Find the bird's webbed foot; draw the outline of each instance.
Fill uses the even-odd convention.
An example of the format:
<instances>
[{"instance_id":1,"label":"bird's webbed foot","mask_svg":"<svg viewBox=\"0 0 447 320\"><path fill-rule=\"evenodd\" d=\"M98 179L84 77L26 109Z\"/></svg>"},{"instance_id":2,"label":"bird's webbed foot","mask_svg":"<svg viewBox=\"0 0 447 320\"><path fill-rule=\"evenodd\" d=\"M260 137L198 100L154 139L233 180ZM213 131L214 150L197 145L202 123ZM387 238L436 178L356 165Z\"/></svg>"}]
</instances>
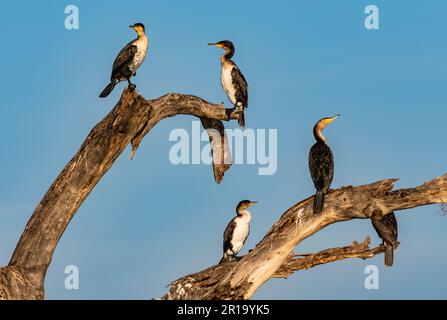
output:
<instances>
[{"instance_id":1,"label":"bird's webbed foot","mask_svg":"<svg viewBox=\"0 0 447 320\"><path fill-rule=\"evenodd\" d=\"M234 110L235 112L240 113L244 111L244 109L242 105L235 105Z\"/></svg>"},{"instance_id":2,"label":"bird's webbed foot","mask_svg":"<svg viewBox=\"0 0 447 320\"><path fill-rule=\"evenodd\" d=\"M128 81L128 89L132 91L134 91L136 89L136 85L131 82L129 78L127 81Z\"/></svg>"}]
</instances>

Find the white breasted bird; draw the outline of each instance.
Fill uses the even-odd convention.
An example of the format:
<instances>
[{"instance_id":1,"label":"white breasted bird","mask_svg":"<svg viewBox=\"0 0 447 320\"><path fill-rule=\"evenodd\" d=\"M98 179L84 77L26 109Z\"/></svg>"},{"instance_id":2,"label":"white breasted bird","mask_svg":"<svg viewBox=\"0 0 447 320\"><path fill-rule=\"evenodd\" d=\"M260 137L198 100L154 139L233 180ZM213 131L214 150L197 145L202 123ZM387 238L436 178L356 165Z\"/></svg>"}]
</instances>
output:
<instances>
[{"instance_id":1,"label":"white breasted bird","mask_svg":"<svg viewBox=\"0 0 447 320\"><path fill-rule=\"evenodd\" d=\"M132 28L138 34L137 38L129 43L120 51L113 64L111 76L111 81L100 94L101 98L107 97L111 93L117 83L127 80L130 89L132 90L136 87L130 80L130 78L136 75L136 71L143 62L147 53L149 40L145 34L145 26L141 23L135 23L134 25L130 25L129 28Z\"/></svg>"},{"instance_id":2,"label":"white breasted bird","mask_svg":"<svg viewBox=\"0 0 447 320\"><path fill-rule=\"evenodd\" d=\"M247 81L238 67L231 59L235 52L235 48L232 42L227 40L226 40L215 43L210 43L209 46L215 46L224 49L225 53L221 57L221 84L229 99L233 104L236 110L239 114L239 118L238 120L239 126L243 128L245 125L244 109L248 107L248 86Z\"/></svg>"},{"instance_id":3,"label":"white breasted bird","mask_svg":"<svg viewBox=\"0 0 447 320\"><path fill-rule=\"evenodd\" d=\"M242 200L236 208L237 215L230 221L226 228L224 233L223 246L223 256L219 263L222 263L235 260L236 255L240 252L250 232L251 213L247 209L257 203L256 201Z\"/></svg>"},{"instance_id":4,"label":"white breasted bird","mask_svg":"<svg viewBox=\"0 0 447 320\"><path fill-rule=\"evenodd\" d=\"M313 131L314 136L317 142L311 147L308 158L309 162L309 169L316 191L313 204L313 212L317 214L323 210L326 191L328 191L332 182L334 173L334 160L332 152L327 143L327 141L323 134L323 130L340 115L338 115L321 119L315 124Z\"/></svg>"}]
</instances>

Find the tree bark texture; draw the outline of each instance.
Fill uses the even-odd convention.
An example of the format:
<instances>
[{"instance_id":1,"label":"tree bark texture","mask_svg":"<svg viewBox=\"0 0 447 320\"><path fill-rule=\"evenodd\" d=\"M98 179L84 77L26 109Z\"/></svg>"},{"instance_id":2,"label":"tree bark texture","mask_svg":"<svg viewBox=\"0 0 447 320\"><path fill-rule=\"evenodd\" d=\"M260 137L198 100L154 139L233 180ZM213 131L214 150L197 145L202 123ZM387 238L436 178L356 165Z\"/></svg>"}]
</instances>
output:
<instances>
[{"instance_id":1,"label":"tree bark texture","mask_svg":"<svg viewBox=\"0 0 447 320\"><path fill-rule=\"evenodd\" d=\"M286 277L295 271L309 268L321 264L348 258L356 257L366 259L384 251L381 246L374 249L368 249L369 239L361 245L356 244L343 248L333 248L310 256L299 258L295 257L293 253L294 248L302 241L329 225L339 222L355 219L368 219L374 216L383 216L389 213L421 206L433 204L441 204L447 202L447 173L415 188L393 190L393 183L398 179L388 179L365 185L356 187L349 186L330 191L326 196L324 211L316 216L313 212L313 196L296 204L286 211L282 216L271 228L260 243L244 257L238 261L215 266L194 274L183 277L173 282L169 291L163 298L170 299L210 300L215 299L249 299L269 278Z\"/></svg>"},{"instance_id":2,"label":"tree bark texture","mask_svg":"<svg viewBox=\"0 0 447 320\"><path fill-rule=\"evenodd\" d=\"M214 163L213 168L216 182L221 183L225 172L230 166L229 148L224 134L222 121L238 119L239 115L231 109L225 109L222 105L212 104L195 96L171 93L154 100L145 100L138 92L125 89L117 104L109 114L93 128L79 150L62 171L50 187L30 218L13 254L8 267L0 269L0 298L40 298L44 296L43 288L45 275L58 242L71 219L98 182L109 169L128 144L132 145L131 157L133 157L144 136L162 119L178 115L192 115L201 119L205 128L215 136L222 138L222 143L218 144L211 142L213 158L221 157L228 160Z\"/></svg>"},{"instance_id":3,"label":"tree bark texture","mask_svg":"<svg viewBox=\"0 0 447 320\"><path fill-rule=\"evenodd\" d=\"M222 121L236 120L240 116L232 109L226 109L220 104L213 104L194 96L182 94L168 94L157 99L147 100L136 92L126 89L115 107L92 130L78 151L65 167L50 187L30 218L8 265L0 269L0 299L43 299L45 275L58 242L74 215L95 186L130 142L133 157L145 135L162 119L178 115L193 115L200 119L210 138L213 161L213 170L215 181L220 183L231 164L231 156ZM264 282L273 277L286 277L295 271L309 268L321 264L348 258L369 258L383 251L381 247L369 249L369 239L361 243L354 243L346 247L329 249L312 255L294 256L292 251L302 241L330 224L357 218L363 219L424 205L444 203L447 198L447 176L443 175L416 188L393 190L394 179L385 180L362 186L354 187L350 186L331 191L326 197L325 210L317 216L312 213L313 196L298 203L285 212L256 247L240 260L211 267L198 273L181 278L173 283L164 299L249 299Z\"/></svg>"}]
</instances>

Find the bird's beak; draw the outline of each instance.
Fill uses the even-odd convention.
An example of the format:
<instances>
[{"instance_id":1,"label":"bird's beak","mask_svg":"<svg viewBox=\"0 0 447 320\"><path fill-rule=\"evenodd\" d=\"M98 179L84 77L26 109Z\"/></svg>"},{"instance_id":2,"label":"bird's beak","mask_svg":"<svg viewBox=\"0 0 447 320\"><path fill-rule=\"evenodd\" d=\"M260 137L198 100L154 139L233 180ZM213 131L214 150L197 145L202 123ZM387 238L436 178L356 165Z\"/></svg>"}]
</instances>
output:
<instances>
[{"instance_id":1,"label":"bird's beak","mask_svg":"<svg viewBox=\"0 0 447 320\"><path fill-rule=\"evenodd\" d=\"M327 119L326 121L327 123L325 124L328 124L335 120L337 118L341 116L342 115L338 114L332 117Z\"/></svg>"},{"instance_id":2,"label":"bird's beak","mask_svg":"<svg viewBox=\"0 0 447 320\"><path fill-rule=\"evenodd\" d=\"M253 201L250 203L250 207L258 203L258 201Z\"/></svg>"},{"instance_id":3,"label":"bird's beak","mask_svg":"<svg viewBox=\"0 0 447 320\"><path fill-rule=\"evenodd\" d=\"M129 28L133 28L134 26L133 25L129 25Z\"/></svg>"},{"instance_id":4,"label":"bird's beak","mask_svg":"<svg viewBox=\"0 0 447 320\"><path fill-rule=\"evenodd\" d=\"M208 43L208 46L214 46L218 47L220 46L216 43Z\"/></svg>"}]
</instances>

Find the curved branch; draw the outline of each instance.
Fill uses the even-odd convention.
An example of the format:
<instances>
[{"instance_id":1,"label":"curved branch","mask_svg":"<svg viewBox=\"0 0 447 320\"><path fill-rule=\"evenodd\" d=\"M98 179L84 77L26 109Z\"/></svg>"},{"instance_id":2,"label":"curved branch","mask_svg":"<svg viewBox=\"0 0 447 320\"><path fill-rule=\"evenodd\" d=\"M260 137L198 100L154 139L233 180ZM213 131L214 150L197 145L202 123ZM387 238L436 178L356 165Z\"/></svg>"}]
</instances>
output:
<instances>
[{"instance_id":1,"label":"curved branch","mask_svg":"<svg viewBox=\"0 0 447 320\"><path fill-rule=\"evenodd\" d=\"M199 117L205 125L205 129L214 129L225 138L221 121L228 121L232 119L238 119L238 114L226 109L221 105L212 104L195 96L179 94L169 94L154 100L146 100L135 91L130 91L126 89L118 102L111 112L93 128L79 150L62 171L53 183L33 213L16 247L8 267L0 269L0 295L12 298L30 298L43 297L43 287L45 275L58 242L71 219L98 182L113 164L129 143L133 146L132 157L144 136L159 122L165 118L181 114ZM221 144L227 142L223 138L221 143L212 142L213 158L217 155L227 160L229 151L227 146ZM217 184L221 181L226 170L230 167L230 163L214 163L214 174ZM28 292L25 296L23 292Z\"/></svg>"},{"instance_id":2,"label":"curved branch","mask_svg":"<svg viewBox=\"0 0 447 320\"><path fill-rule=\"evenodd\" d=\"M272 278L286 278L298 270L306 270L314 267L320 265L342 260L354 258L367 259L374 257L376 255L384 252L384 247L380 245L372 249L369 248L371 240L368 236L362 243L353 242L352 244L347 246L327 249L314 254L298 255L293 256L282 264L278 270L273 274Z\"/></svg>"},{"instance_id":3,"label":"curved branch","mask_svg":"<svg viewBox=\"0 0 447 320\"><path fill-rule=\"evenodd\" d=\"M218 184L230 166L229 150L221 121L236 119L240 116L231 110L190 95L170 94L154 100L146 100L135 91L124 90L120 100L111 112L93 128L79 150L55 180L33 213L19 241L8 266L0 269L0 299L40 299L44 297L44 278L58 242L71 219L98 182L130 142L133 156L145 135L162 119L180 114L193 115L200 118L210 137L213 154L215 179ZM351 257L366 257L380 252L377 248L372 250L354 245L350 248L336 248L309 257L293 258L292 251L301 241L332 223L358 218L367 219L374 215L384 215L391 212L436 203L444 203L447 198L447 176L444 175L418 187L393 191L394 178L359 187L346 187L331 191L326 197L326 206L323 214L317 215L312 214L312 197L297 204L287 211L253 250L239 261L212 267L202 272L175 282L166 298L179 299L186 297L190 299L249 299L263 283L272 277L285 276L291 272L320 264Z\"/></svg>"},{"instance_id":4,"label":"curved branch","mask_svg":"<svg viewBox=\"0 0 447 320\"><path fill-rule=\"evenodd\" d=\"M369 247L371 241L368 236L363 242L359 243L355 241L351 244L347 246L327 249L314 254L305 254L289 255L284 262L273 274L270 278L287 278L295 272L301 270L306 270L320 265L342 260L355 258L362 259L368 259L384 252L384 247L381 245L371 249ZM194 288L202 288L217 285L220 279L236 265L238 261L234 261L219 265L213 266L207 269L194 274L188 275L177 280L170 284L170 292L163 297L164 300L192 299L197 293Z\"/></svg>"},{"instance_id":5,"label":"curved branch","mask_svg":"<svg viewBox=\"0 0 447 320\"><path fill-rule=\"evenodd\" d=\"M401 189L393 191L393 184L397 179L382 180L371 184L355 187L350 186L330 191L325 200L325 208L322 214L316 215L312 211L313 196L298 203L284 213L279 221L275 223L260 243L239 261L212 267L198 273L179 279L173 283L165 299L248 299L268 280L273 277L289 275L293 271L349 257L367 258L383 251L380 247L370 250L362 250L362 247L340 248L332 249L328 252L322 252L309 258L293 259L293 250L299 243L327 226L334 223L354 219L367 219L373 216L383 216L391 212L432 204L441 204L447 202L447 174L414 188ZM351 250L360 248L360 251Z\"/></svg>"},{"instance_id":6,"label":"curved branch","mask_svg":"<svg viewBox=\"0 0 447 320\"><path fill-rule=\"evenodd\" d=\"M273 273L272 278L286 278L295 272L301 270L306 270L319 265L351 258L368 259L384 251L382 245L372 249L369 248L371 238L367 237L362 243L353 242L352 244L344 247L332 248L312 254L300 255L289 255L282 265ZM161 299L168 300L183 300L194 299L200 289L217 285L220 279L224 277L229 271L236 266L237 261L233 261L227 263L213 266L197 273L185 276L177 280L170 284L170 291Z\"/></svg>"}]
</instances>

